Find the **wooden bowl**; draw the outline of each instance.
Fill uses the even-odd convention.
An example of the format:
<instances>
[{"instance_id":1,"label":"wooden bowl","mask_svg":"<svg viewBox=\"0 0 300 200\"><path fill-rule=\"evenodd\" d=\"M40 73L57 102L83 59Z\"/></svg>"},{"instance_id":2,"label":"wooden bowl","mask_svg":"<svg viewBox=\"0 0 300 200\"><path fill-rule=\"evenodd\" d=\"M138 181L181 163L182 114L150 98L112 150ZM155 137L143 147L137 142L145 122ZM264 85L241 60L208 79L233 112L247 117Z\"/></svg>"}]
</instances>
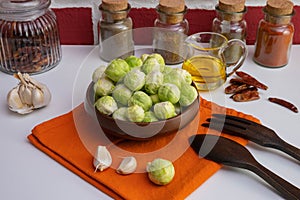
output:
<instances>
[{"instance_id":1,"label":"wooden bowl","mask_svg":"<svg viewBox=\"0 0 300 200\"><path fill-rule=\"evenodd\" d=\"M154 122L135 122L125 121L114 119L110 116L100 113L94 106L94 98L93 83L90 83L87 90L86 94L85 105L85 109L87 110L95 116L96 115L98 122L104 133L108 136L114 136L119 138L123 138L133 140L148 140L160 136L172 133L175 133L190 123L194 119L197 114L199 110L200 99L198 94L197 99L189 106L181 108L181 114L166 120L162 120Z\"/></svg>"}]
</instances>

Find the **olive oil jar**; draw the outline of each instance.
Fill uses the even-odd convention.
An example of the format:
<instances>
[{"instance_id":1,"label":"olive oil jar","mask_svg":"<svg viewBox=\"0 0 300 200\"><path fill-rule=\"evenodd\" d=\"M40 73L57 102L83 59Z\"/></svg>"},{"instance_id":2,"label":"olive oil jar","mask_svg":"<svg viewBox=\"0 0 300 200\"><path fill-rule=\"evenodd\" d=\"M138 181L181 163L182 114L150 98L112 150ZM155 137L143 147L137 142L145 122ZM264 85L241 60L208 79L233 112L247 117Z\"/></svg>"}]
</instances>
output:
<instances>
[{"instance_id":1,"label":"olive oil jar","mask_svg":"<svg viewBox=\"0 0 300 200\"><path fill-rule=\"evenodd\" d=\"M49 8L51 1L49 0L1 0L0 3L0 70L7 73L11 74L19 72L25 73L36 74L44 72L51 69L56 66L57 66L61 59L61 50L59 34L55 13Z\"/></svg>"}]
</instances>

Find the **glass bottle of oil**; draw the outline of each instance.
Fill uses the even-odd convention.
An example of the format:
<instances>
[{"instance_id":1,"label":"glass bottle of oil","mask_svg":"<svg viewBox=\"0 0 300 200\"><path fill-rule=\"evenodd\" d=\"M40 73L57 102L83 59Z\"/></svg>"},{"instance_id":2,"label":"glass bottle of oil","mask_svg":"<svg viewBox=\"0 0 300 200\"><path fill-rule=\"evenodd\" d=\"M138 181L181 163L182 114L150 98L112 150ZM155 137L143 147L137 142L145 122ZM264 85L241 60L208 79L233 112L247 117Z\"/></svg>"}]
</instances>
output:
<instances>
[{"instance_id":1,"label":"glass bottle of oil","mask_svg":"<svg viewBox=\"0 0 300 200\"><path fill-rule=\"evenodd\" d=\"M216 13L216 17L213 21L212 27L212 31L219 33L225 36L229 40L233 39L237 39L241 40L245 42L247 34L247 24L244 18L247 11L245 4L245 0L219 0L219 4L215 6ZM236 63L239 59L241 55L242 51L239 46L233 46L227 49L224 53L225 59L226 59L226 63L231 64Z\"/></svg>"}]
</instances>

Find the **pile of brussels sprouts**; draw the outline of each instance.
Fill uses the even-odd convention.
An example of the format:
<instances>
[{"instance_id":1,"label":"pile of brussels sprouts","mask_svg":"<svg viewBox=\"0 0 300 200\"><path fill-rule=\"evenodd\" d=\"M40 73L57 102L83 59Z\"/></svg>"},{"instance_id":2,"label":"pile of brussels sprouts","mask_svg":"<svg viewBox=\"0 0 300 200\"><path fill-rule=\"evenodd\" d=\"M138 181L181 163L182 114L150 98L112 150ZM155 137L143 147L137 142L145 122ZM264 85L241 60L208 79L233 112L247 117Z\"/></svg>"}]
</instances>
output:
<instances>
[{"instance_id":1,"label":"pile of brussels sprouts","mask_svg":"<svg viewBox=\"0 0 300 200\"><path fill-rule=\"evenodd\" d=\"M115 119L136 122L151 122L168 119L177 115L181 112L181 108L188 106L194 102L198 95L197 90L191 85L192 81L191 74L184 70L179 68L173 68L165 65L163 57L159 54L143 54L140 58L135 56L130 56L125 59L118 58L113 60L106 66L100 66L94 71L93 76L95 99L95 106L102 114L110 115Z\"/></svg>"}]
</instances>

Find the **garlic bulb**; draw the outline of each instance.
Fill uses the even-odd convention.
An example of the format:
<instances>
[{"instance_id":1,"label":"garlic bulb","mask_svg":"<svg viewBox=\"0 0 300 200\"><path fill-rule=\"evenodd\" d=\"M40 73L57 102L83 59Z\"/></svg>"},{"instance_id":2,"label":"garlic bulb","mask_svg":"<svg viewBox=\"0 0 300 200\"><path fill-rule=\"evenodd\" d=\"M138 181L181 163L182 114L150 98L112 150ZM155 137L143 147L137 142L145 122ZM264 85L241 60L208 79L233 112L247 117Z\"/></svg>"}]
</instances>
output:
<instances>
[{"instance_id":1,"label":"garlic bulb","mask_svg":"<svg viewBox=\"0 0 300 200\"><path fill-rule=\"evenodd\" d=\"M35 109L43 107L49 104L49 103L51 99L51 94L47 86L39 82L32 78L27 74L23 74L19 72L19 73L15 74L14 77L20 80L19 84L11 90L9 92L7 96L7 102L10 110L16 112L20 114L26 114L31 112Z\"/></svg>"},{"instance_id":2,"label":"garlic bulb","mask_svg":"<svg viewBox=\"0 0 300 200\"><path fill-rule=\"evenodd\" d=\"M95 168L95 173L98 170L102 171L106 169L111 166L112 162L112 158L111 155L105 146L98 146L94 157L93 164Z\"/></svg>"},{"instance_id":3,"label":"garlic bulb","mask_svg":"<svg viewBox=\"0 0 300 200\"><path fill-rule=\"evenodd\" d=\"M124 175L133 173L136 170L137 166L137 162L135 158L131 156L132 157L126 157L124 158L116 171L117 173L122 174Z\"/></svg>"}]
</instances>

